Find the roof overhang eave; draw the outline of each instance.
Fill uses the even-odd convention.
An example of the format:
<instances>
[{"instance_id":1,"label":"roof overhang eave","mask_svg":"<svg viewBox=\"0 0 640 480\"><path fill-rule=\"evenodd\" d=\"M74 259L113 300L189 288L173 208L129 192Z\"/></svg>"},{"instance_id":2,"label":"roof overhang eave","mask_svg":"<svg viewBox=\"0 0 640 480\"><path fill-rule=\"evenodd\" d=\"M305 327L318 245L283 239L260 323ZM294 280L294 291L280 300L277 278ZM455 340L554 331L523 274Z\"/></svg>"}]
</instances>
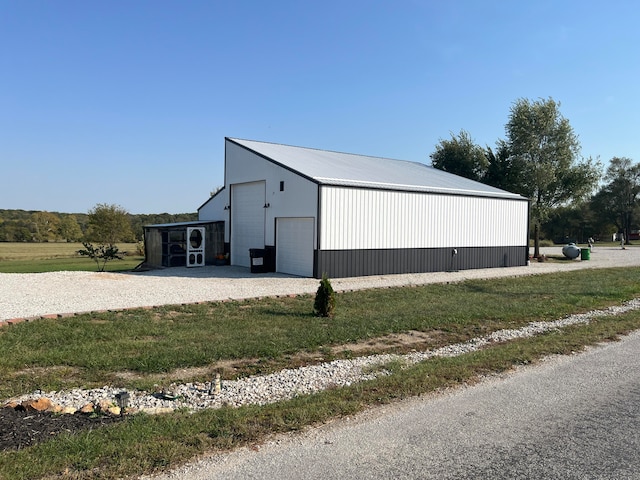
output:
<instances>
[{"instance_id":1,"label":"roof overhang eave","mask_svg":"<svg viewBox=\"0 0 640 480\"><path fill-rule=\"evenodd\" d=\"M341 179L325 177L314 177L321 185L363 188L369 188L381 190L407 191L412 192L437 193L449 195L477 196L521 200L528 200L520 195L508 192L495 192L479 190L441 187L432 187L420 185L402 184L398 184L382 182L363 181L348 179Z\"/></svg>"}]
</instances>

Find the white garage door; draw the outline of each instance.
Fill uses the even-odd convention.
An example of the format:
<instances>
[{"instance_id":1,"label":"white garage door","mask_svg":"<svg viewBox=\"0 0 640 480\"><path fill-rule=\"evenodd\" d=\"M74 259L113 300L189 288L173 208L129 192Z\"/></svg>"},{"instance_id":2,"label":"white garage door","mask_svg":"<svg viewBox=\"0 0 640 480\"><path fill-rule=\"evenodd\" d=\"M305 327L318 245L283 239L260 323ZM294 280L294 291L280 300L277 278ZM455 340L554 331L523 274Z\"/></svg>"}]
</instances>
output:
<instances>
[{"instance_id":1,"label":"white garage door","mask_svg":"<svg viewBox=\"0 0 640 480\"><path fill-rule=\"evenodd\" d=\"M231 185L231 265L250 267L249 248L264 248L265 216L264 208L265 200L265 182L254 182L245 184Z\"/></svg>"},{"instance_id":2,"label":"white garage door","mask_svg":"<svg viewBox=\"0 0 640 480\"><path fill-rule=\"evenodd\" d=\"M314 218L277 218L276 261L276 269L278 272L309 277L313 276L314 232Z\"/></svg>"}]
</instances>

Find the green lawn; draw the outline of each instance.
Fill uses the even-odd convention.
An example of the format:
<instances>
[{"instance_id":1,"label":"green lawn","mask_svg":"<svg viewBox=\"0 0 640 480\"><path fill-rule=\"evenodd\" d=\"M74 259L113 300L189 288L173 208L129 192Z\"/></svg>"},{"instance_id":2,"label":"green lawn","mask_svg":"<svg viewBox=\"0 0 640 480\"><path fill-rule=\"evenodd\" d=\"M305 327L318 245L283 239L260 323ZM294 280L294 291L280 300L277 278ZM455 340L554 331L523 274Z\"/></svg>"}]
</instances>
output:
<instances>
[{"instance_id":1,"label":"green lawn","mask_svg":"<svg viewBox=\"0 0 640 480\"><path fill-rule=\"evenodd\" d=\"M0 273L36 273L58 271L90 271L97 270L96 263L89 258L78 255L77 251L83 248L82 243L20 243L0 242ZM123 260L117 260L107 263L105 271L125 271L133 269L144 260L143 256L137 255L138 244L132 243L117 244L120 251L126 254Z\"/></svg>"}]
</instances>

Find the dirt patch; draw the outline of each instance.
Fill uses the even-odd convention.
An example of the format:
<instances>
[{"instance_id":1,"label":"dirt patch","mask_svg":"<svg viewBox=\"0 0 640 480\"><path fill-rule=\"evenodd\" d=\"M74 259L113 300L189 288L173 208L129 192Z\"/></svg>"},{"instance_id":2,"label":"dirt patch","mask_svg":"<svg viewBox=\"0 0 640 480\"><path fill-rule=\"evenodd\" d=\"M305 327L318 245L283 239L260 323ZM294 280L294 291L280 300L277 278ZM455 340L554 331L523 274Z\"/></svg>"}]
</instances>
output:
<instances>
[{"instance_id":1,"label":"dirt patch","mask_svg":"<svg viewBox=\"0 0 640 480\"><path fill-rule=\"evenodd\" d=\"M154 312L151 318L154 321L169 322L173 322L177 318L181 319L193 317L197 314L194 313L175 310L168 310L162 309Z\"/></svg>"},{"instance_id":2,"label":"dirt patch","mask_svg":"<svg viewBox=\"0 0 640 480\"><path fill-rule=\"evenodd\" d=\"M30 367L12 372L10 375L14 377L27 376L31 378L45 378L49 376L54 375L72 380L79 377L79 368L68 366L51 366L49 367Z\"/></svg>"},{"instance_id":3,"label":"dirt patch","mask_svg":"<svg viewBox=\"0 0 640 480\"><path fill-rule=\"evenodd\" d=\"M437 342L441 332L435 331L427 332L411 331L403 333L396 333L359 342L332 347L332 353L337 354L347 351L359 355L368 352L372 352L381 353L396 349L399 349L403 351L420 346Z\"/></svg>"},{"instance_id":4,"label":"dirt patch","mask_svg":"<svg viewBox=\"0 0 640 480\"><path fill-rule=\"evenodd\" d=\"M255 358L238 360L221 360L205 366L178 369L157 374L141 374L134 372L118 372L114 374L114 378L131 381L144 380L154 382L163 385L173 382L182 381L211 380L216 373L220 373L223 379L234 379L238 377L275 370L282 368L294 368L326 362L330 358L343 358L351 356L361 356L370 354L391 353L403 353L413 350L433 348L443 345L451 338L443 332L434 330L429 332L412 331L401 333L395 333L362 341L335 346L316 352L299 352L289 356L282 360L269 361Z\"/></svg>"},{"instance_id":5,"label":"dirt patch","mask_svg":"<svg viewBox=\"0 0 640 480\"><path fill-rule=\"evenodd\" d=\"M97 325L103 325L112 323L112 321L110 320L101 319L97 318L92 318L89 322L90 324Z\"/></svg>"},{"instance_id":6,"label":"dirt patch","mask_svg":"<svg viewBox=\"0 0 640 480\"><path fill-rule=\"evenodd\" d=\"M128 380L132 381L137 380L146 380L155 382L162 384L179 381L192 381L195 379L212 379L218 372L225 378L229 379L234 378L251 367L259 363L259 359L247 359L243 360L228 360L220 361L201 367L193 367L177 369L170 372L166 372L155 374L141 374L129 371L115 373L114 377L118 379Z\"/></svg>"},{"instance_id":7,"label":"dirt patch","mask_svg":"<svg viewBox=\"0 0 640 480\"><path fill-rule=\"evenodd\" d=\"M433 348L446 343L449 338L444 332L434 330L429 332L413 331L391 334L362 341L334 346L319 352L299 352L286 358L286 368L295 368L327 361L327 357L342 358L346 356L361 356L365 355L395 352L402 353L417 349ZM157 379L176 381L174 380L208 377L220 373L224 378L231 379L241 375L251 374L255 370L269 369L270 362L257 359L245 359L243 360L228 360L220 361L204 367L181 369L165 374L157 375ZM277 360L272 367L281 368Z\"/></svg>"}]
</instances>

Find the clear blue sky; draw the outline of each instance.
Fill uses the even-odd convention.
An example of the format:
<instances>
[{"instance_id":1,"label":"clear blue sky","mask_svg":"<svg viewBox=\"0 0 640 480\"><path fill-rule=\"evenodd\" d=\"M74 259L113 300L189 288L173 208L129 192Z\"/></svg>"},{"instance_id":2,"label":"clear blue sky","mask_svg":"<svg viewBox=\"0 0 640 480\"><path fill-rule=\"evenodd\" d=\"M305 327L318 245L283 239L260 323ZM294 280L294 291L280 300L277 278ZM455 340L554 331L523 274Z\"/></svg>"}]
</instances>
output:
<instances>
[{"instance_id":1,"label":"clear blue sky","mask_svg":"<svg viewBox=\"0 0 640 480\"><path fill-rule=\"evenodd\" d=\"M512 103L519 98L554 98L580 138L583 157L599 157L605 164L612 156L625 156L640 162L640 51L640 2L537 0L533 2L481 0L470 1L365 0L280 1L0 0L0 208L84 213L98 203L116 203L132 213L193 212L207 199L211 190L223 183L225 136L431 163L429 157L439 140L466 129L477 144L493 146L502 137Z\"/></svg>"}]
</instances>

